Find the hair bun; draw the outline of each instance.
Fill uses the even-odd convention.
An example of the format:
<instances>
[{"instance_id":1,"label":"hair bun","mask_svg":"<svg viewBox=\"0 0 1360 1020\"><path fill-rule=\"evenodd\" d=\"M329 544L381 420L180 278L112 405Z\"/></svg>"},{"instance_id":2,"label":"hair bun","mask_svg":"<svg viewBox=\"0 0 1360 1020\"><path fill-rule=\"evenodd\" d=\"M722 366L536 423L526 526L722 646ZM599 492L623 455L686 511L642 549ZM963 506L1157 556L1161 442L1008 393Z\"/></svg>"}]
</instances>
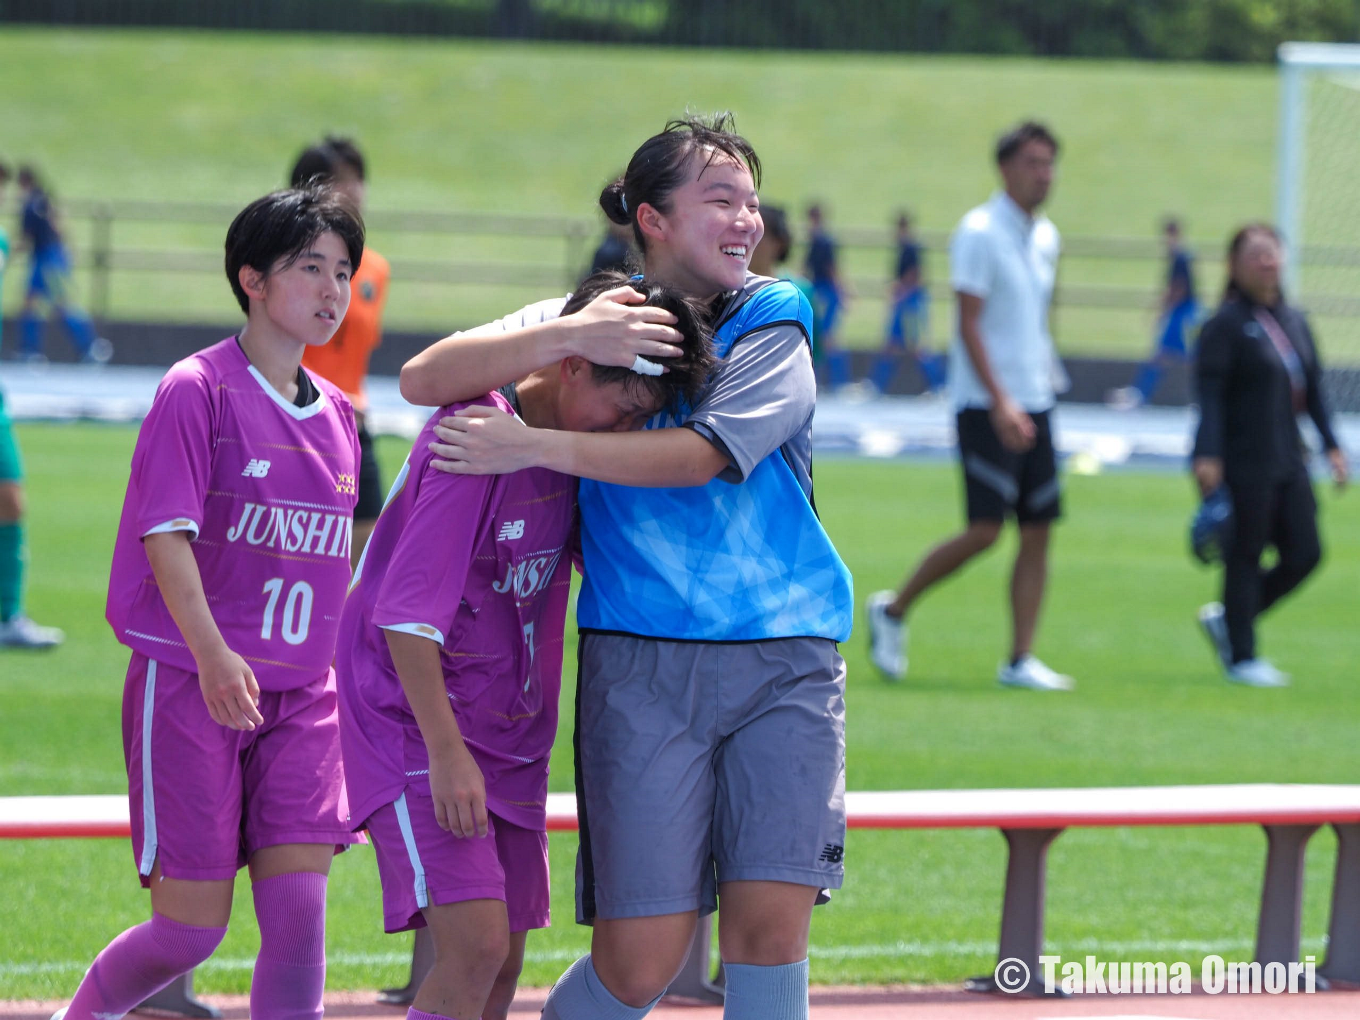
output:
<instances>
[{"instance_id":1,"label":"hair bun","mask_svg":"<svg viewBox=\"0 0 1360 1020\"><path fill-rule=\"evenodd\" d=\"M616 224L625 225L631 223L632 218L627 209L624 194L624 179L620 177L605 187L602 191L599 198L599 205L607 217Z\"/></svg>"}]
</instances>

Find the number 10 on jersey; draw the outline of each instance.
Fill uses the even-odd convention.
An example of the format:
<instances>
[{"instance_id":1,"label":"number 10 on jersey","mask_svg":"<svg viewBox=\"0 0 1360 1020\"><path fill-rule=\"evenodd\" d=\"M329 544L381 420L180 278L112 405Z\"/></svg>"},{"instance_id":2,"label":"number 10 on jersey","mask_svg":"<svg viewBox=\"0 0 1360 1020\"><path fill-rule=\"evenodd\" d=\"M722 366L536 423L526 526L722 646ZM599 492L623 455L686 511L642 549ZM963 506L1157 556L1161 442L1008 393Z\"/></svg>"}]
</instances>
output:
<instances>
[{"instance_id":1,"label":"number 10 on jersey","mask_svg":"<svg viewBox=\"0 0 1360 1020\"><path fill-rule=\"evenodd\" d=\"M281 624L281 635L286 643L294 646L304 644L308 635L313 604L313 589L307 582L298 581L290 588L284 601ZM285 583L284 578L273 578L265 583L262 593L268 596L264 610L260 637L266 640L273 640L276 611Z\"/></svg>"}]
</instances>

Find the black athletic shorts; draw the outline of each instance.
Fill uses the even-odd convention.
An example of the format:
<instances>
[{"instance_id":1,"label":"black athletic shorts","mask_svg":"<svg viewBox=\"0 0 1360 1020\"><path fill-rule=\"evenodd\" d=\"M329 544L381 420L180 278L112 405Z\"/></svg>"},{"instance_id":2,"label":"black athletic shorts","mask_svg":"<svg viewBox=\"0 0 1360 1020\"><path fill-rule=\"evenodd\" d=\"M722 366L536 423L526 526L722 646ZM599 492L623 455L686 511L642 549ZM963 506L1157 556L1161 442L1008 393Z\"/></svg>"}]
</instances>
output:
<instances>
[{"instance_id":1,"label":"black athletic shorts","mask_svg":"<svg viewBox=\"0 0 1360 1020\"><path fill-rule=\"evenodd\" d=\"M1036 432L1034 446L1022 454L1005 449L991 422L989 410L968 407L957 414L957 426L960 458L964 473L967 521L1003 521L1012 513L1020 524L1051 521L1061 516L1060 486L1049 411L1031 413Z\"/></svg>"},{"instance_id":2,"label":"black athletic shorts","mask_svg":"<svg viewBox=\"0 0 1360 1020\"><path fill-rule=\"evenodd\" d=\"M353 515L356 521L374 521L380 514L385 497L381 481L379 467L375 454L373 438L364 425L360 425L357 430L360 447L360 457L357 492L357 503Z\"/></svg>"}]
</instances>

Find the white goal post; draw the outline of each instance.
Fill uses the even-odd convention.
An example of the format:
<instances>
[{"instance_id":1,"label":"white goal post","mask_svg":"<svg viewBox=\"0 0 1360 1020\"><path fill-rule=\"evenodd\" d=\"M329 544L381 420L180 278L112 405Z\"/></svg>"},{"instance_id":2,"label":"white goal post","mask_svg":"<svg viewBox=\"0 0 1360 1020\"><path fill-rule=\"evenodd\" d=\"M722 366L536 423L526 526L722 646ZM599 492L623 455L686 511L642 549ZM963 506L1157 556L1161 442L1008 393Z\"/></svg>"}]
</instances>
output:
<instances>
[{"instance_id":1,"label":"white goal post","mask_svg":"<svg viewBox=\"0 0 1360 1020\"><path fill-rule=\"evenodd\" d=\"M1284 241L1286 257L1286 287L1292 299L1310 312L1329 369L1329 389L1343 409L1360 410L1360 237L1360 44L1284 43L1278 49L1280 94L1275 217Z\"/></svg>"}]
</instances>

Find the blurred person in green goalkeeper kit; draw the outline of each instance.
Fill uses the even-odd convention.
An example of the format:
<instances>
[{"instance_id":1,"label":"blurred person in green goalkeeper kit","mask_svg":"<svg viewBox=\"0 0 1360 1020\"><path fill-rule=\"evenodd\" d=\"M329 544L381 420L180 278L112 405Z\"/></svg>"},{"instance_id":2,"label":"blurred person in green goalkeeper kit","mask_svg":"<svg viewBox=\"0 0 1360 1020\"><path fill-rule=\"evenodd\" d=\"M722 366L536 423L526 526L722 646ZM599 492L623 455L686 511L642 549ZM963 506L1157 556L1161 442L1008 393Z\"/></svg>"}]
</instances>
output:
<instances>
[{"instance_id":1,"label":"blurred person in green goalkeeper kit","mask_svg":"<svg viewBox=\"0 0 1360 1020\"><path fill-rule=\"evenodd\" d=\"M3 390L0 390L0 648L52 648L64 640L64 633L57 628L40 626L25 615L23 604L24 575L26 566L26 550L23 525L24 497L22 463L12 425L5 408ZM9 239L0 226L0 284L10 255ZM8 166L0 162L0 204L12 175Z\"/></svg>"}]
</instances>

